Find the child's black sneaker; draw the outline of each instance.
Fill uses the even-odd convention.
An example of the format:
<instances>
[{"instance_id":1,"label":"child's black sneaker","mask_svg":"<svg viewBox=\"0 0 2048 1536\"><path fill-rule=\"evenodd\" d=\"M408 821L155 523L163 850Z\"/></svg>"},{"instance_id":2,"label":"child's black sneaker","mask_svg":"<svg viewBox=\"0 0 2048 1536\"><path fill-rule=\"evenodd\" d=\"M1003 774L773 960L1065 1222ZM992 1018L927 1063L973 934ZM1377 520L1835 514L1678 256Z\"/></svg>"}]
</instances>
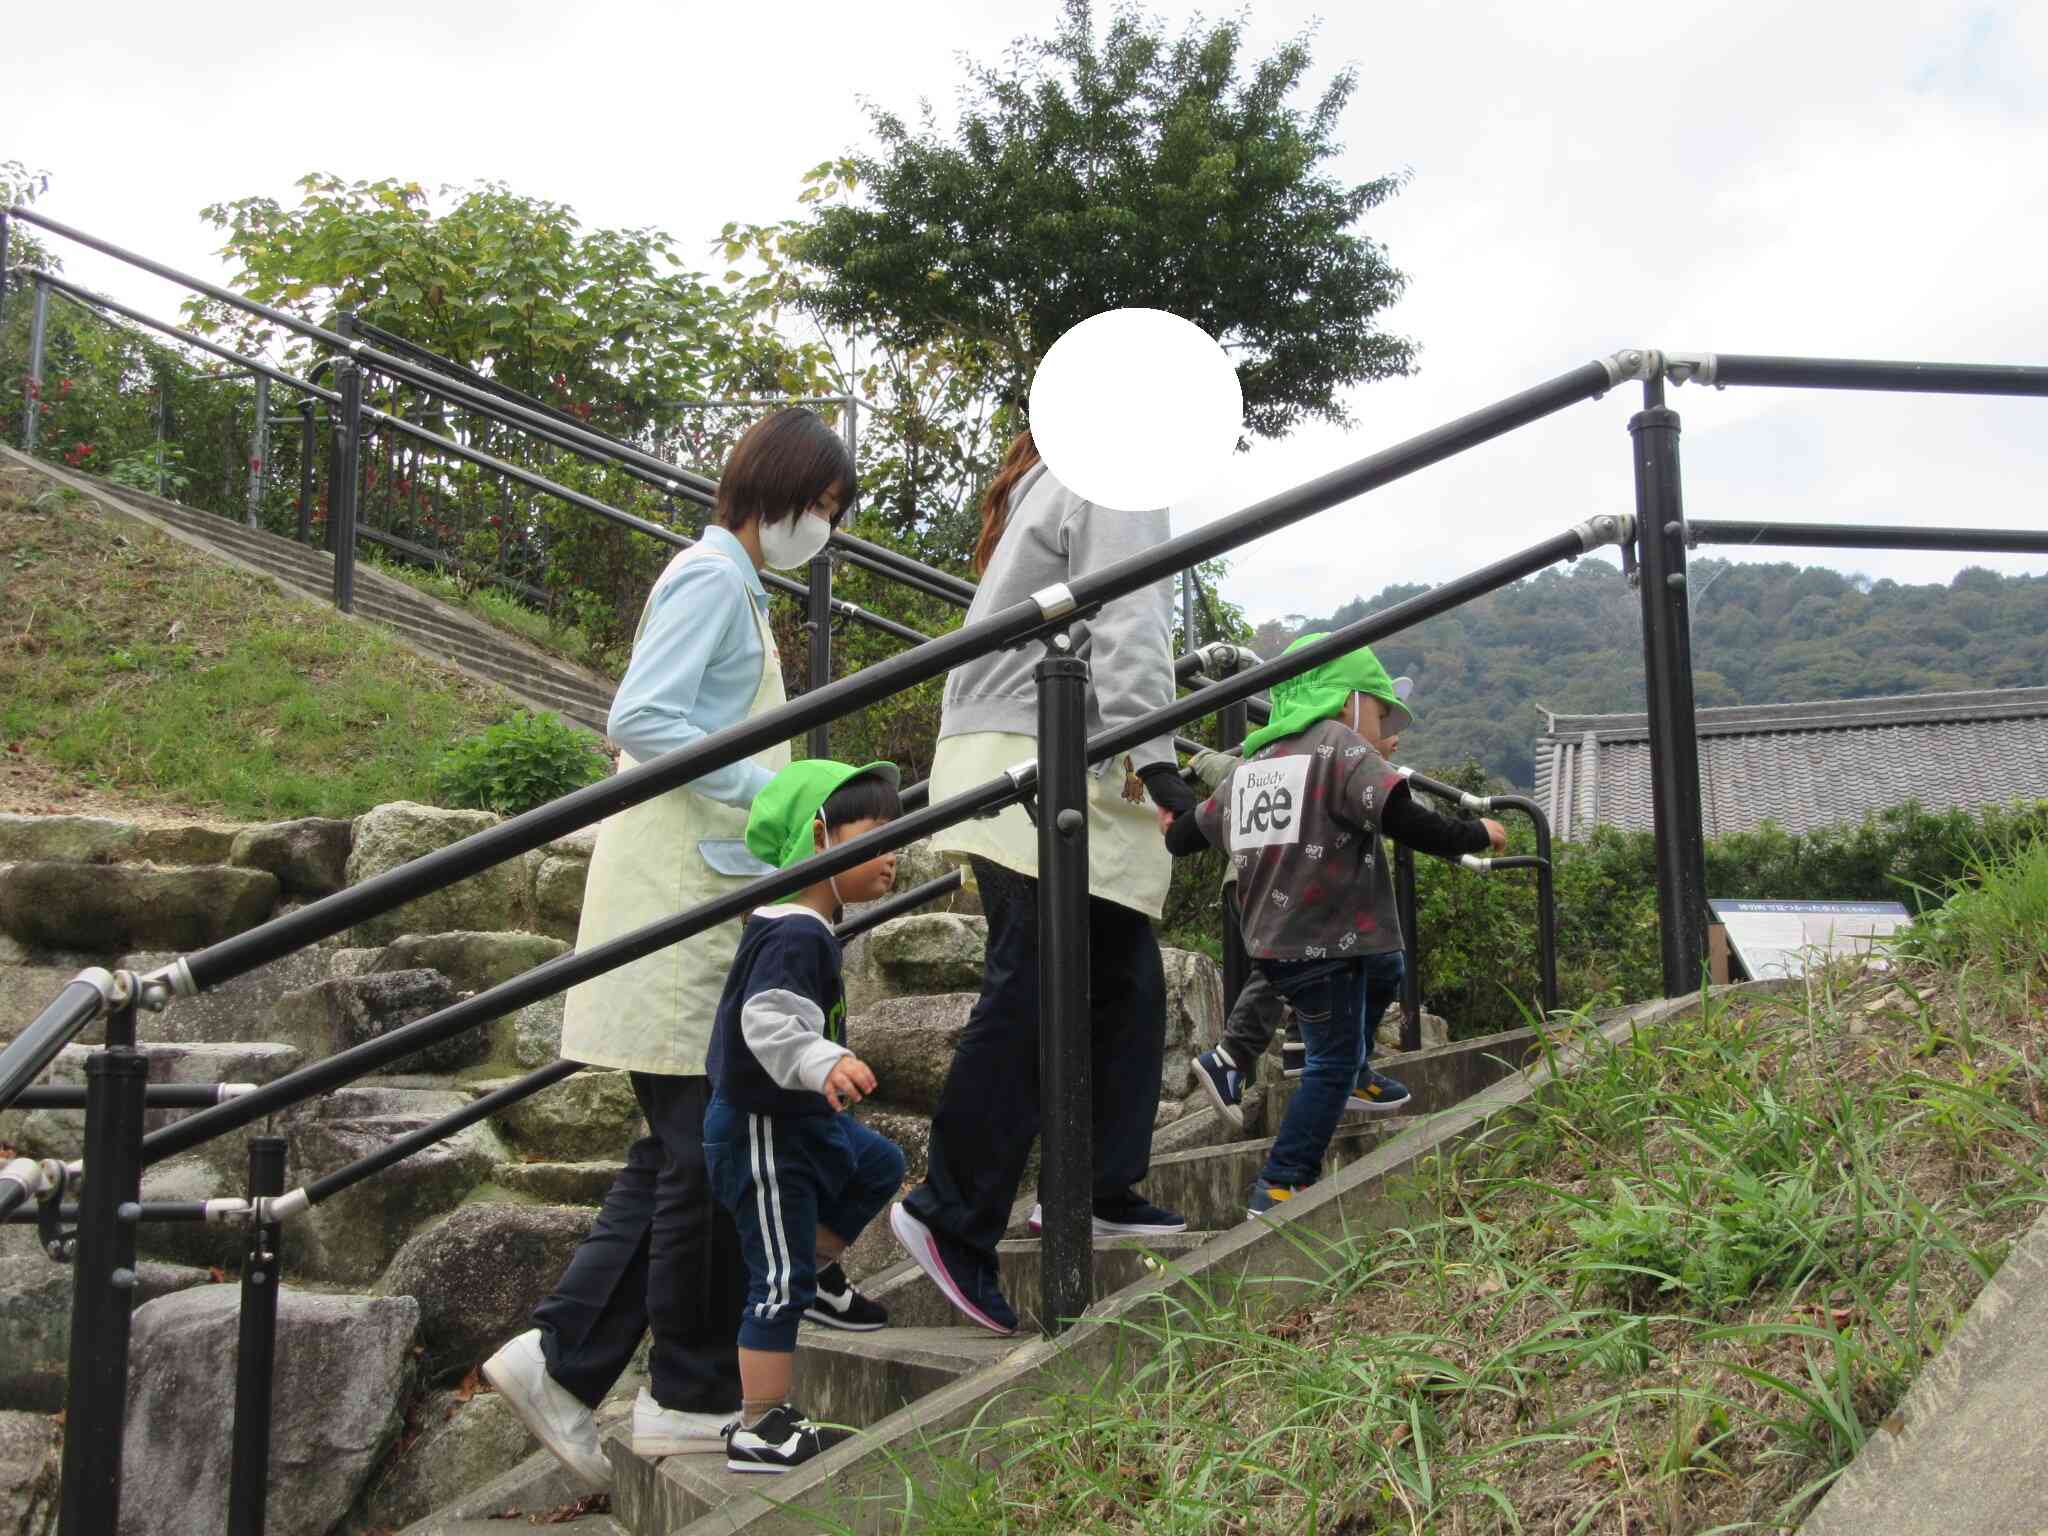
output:
<instances>
[{"instance_id":1,"label":"child's black sneaker","mask_svg":"<svg viewBox=\"0 0 2048 1536\"><path fill-rule=\"evenodd\" d=\"M1242 1102L1244 1087L1244 1075L1220 1046L1193 1057L1192 1064L1196 1077L1224 1119L1235 1128L1242 1129L1244 1125Z\"/></svg>"},{"instance_id":2,"label":"child's black sneaker","mask_svg":"<svg viewBox=\"0 0 2048 1536\"><path fill-rule=\"evenodd\" d=\"M778 1474L789 1471L850 1438L851 1431L819 1428L811 1423L794 1404L783 1404L771 1410L752 1426L737 1423L727 1436L727 1469L733 1472Z\"/></svg>"},{"instance_id":3,"label":"child's black sneaker","mask_svg":"<svg viewBox=\"0 0 2048 1536\"><path fill-rule=\"evenodd\" d=\"M845 1276L841 1264L836 1262L815 1274L815 1299L803 1312L806 1318L832 1327L850 1331L875 1331L887 1326L888 1316L886 1309L860 1293Z\"/></svg>"}]
</instances>

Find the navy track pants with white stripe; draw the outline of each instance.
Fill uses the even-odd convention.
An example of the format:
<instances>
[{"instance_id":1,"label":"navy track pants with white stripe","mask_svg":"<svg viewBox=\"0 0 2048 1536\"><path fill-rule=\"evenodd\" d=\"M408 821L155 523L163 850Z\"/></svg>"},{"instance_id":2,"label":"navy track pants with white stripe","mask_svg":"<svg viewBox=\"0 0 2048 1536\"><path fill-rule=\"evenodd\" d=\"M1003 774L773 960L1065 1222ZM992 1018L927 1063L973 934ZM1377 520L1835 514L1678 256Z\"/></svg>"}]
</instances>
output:
<instances>
[{"instance_id":1,"label":"navy track pants with white stripe","mask_svg":"<svg viewBox=\"0 0 2048 1536\"><path fill-rule=\"evenodd\" d=\"M894 1143L845 1113L814 1116L761 1114L738 1108L714 1094L705 1118L705 1148L712 1189L737 1226L750 1280L738 1331L741 1348L793 1352L801 1316L815 1298L815 1230L821 1226L851 1244L898 1194L906 1170L903 1154Z\"/></svg>"}]
</instances>

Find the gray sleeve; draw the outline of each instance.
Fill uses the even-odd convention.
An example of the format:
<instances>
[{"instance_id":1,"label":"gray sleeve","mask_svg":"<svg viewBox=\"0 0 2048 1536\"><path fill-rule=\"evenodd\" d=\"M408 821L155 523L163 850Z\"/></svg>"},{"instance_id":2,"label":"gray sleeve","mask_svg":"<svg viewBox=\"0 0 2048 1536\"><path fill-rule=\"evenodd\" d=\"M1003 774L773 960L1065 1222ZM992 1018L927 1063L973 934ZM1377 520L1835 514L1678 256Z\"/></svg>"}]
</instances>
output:
<instances>
[{"instance_id":1,"label":"gray sleeve","mask_svg":"<svg viewBox=\"0 0 2048 1536\"><path fill-rule=\"evenodd\" d=\"M766 1073L782 1088L820 1092L835 1062L852 1052L823 1038L824 1014L814 1001L790 990L770 989L749 996L742 1010L741 1025L744 1042Z\"/></svg>"},{"instance_id":2,"label":"gray sleeve","mask_svg":"<svg viewBox=\"0 0 2048 1536\"><path fill-rule=\"evenodd\" d=\"M1176 694L1171 649L1172 599L1166 582L1158 582L1104 605L1076 637L1086 644L1094 697L1103 729L1113 729L1170 703ZM1166 509L1126 512L1098 507L1061 491L1072 502L1062 521L1070 578L1083 577L1157 546L1171 537ZM1129 754L1136 769L1177 763L1169 734L1146 741Z\"/></svg>"}]
</instances>

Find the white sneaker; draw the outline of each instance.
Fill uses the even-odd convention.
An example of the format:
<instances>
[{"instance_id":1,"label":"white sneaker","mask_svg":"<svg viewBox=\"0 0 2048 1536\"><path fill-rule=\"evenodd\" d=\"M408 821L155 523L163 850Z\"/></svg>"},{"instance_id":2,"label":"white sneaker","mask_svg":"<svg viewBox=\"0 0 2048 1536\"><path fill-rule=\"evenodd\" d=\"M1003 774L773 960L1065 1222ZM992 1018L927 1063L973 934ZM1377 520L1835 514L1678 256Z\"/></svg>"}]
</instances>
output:
<instances>
[{"instance_id":1,"label":"white sneaker","mask_svg":"<svg viewBox=\"0 0 2048 1536\"><path fill-rule=\"evenodd\" d=\"M725 1452L727 1435L739 1420L737 1413L705 1414L662 1408L646 1387L642 1387L635 1402L632 1423L632 1448L636 1454L648 1458L682 1454Z\"/></svg>"},{"instance_id":2,"label":"white sneaker","mask_svg":"<svg viewBox=\"0 0 2048 1536\"><path fill-rule=\"evenodd\" d=\"M610 1466L601 1449L595 1421L589 1409L549 1375L537 1328L515 1337L481 1366L482 1377L509 1405L521 1421L561 1463L597 1491L608 1491L612 1483Z\"/></svg>"}]
</instances>

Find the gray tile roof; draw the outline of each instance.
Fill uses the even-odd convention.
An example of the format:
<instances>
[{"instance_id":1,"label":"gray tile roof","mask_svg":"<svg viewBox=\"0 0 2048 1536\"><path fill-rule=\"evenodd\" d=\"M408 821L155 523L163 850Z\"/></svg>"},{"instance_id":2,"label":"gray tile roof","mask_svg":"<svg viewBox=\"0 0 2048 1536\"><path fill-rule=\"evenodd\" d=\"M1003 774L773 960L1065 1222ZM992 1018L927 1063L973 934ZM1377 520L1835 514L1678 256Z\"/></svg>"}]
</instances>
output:
<instances>
[{"instance_id":1,"label":"gray tile roof","mask_svg":"<svg viewBox=\"0 0 2048 1536\"><path fill-rule=\"evenodd\" d=\"M1915 800L1931 809L1970 808L2048 795L2048 686L1698 710L1702 805L1707 837L1753 829L1766 819L1794 832L1861 818L1872 811ZM1561 837L1583 836L1598 824L1643 831L1652 827L1650 755L1645 714L1561 715L1546 710L1546 728L1536 741L1534 795Z\"/></svg>"}]
</instances>

